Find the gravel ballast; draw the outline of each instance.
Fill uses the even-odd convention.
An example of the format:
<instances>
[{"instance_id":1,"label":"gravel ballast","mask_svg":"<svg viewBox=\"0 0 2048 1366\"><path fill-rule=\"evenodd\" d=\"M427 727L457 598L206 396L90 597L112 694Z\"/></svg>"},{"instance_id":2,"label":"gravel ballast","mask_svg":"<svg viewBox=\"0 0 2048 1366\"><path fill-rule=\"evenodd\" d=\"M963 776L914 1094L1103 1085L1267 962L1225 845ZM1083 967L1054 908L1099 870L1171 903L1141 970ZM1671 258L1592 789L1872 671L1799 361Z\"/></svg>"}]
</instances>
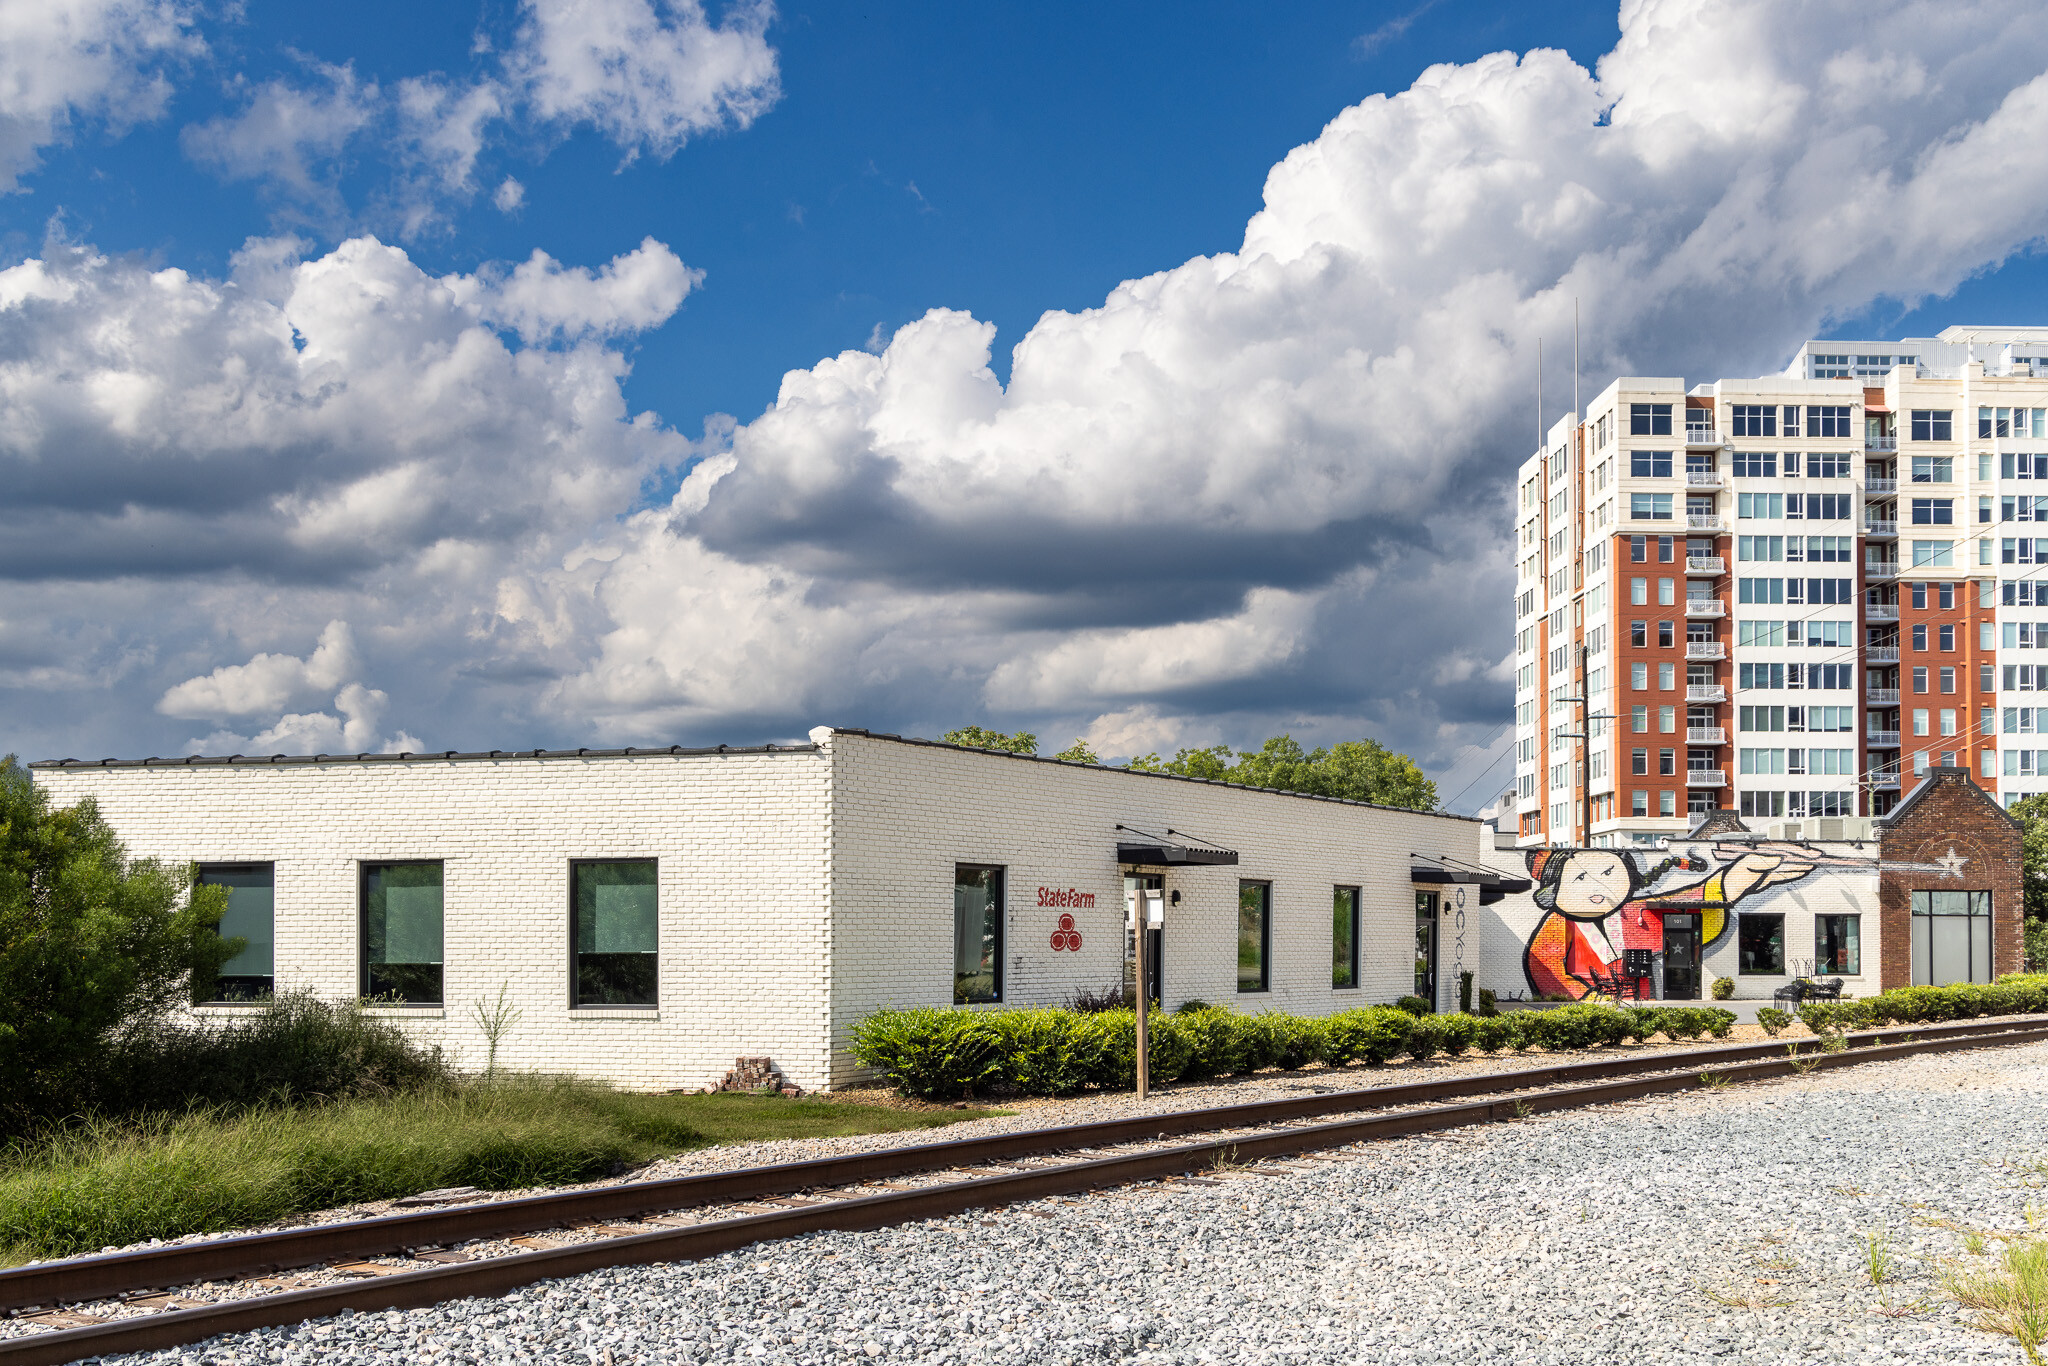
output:
<instances>
[{"instance_id":1,"label":"gravel ballast","mask_svg":"<svg viewBox=\"0 0 2048 1366\"><path fill-rule=\"evenodd\" d=\"M620 1269L410 1312L356 1315L243 1335L122 1362L849 1362L1475 1362L2021 1362L2016 1344L1976 1329L1938 1290L1941 1267L1967 1260L1966 1230L2021 1231L2048 1161L2048 1044L1906 1059L1349 1149L1333 1156L1215 1173L1207 1183L1162 1183L859 1234L822 1234L687 1264ZM1896 1265L1887 1285L1871 1285L1865 1255L1873 1234Z\"/></svg>"}]
</instances>

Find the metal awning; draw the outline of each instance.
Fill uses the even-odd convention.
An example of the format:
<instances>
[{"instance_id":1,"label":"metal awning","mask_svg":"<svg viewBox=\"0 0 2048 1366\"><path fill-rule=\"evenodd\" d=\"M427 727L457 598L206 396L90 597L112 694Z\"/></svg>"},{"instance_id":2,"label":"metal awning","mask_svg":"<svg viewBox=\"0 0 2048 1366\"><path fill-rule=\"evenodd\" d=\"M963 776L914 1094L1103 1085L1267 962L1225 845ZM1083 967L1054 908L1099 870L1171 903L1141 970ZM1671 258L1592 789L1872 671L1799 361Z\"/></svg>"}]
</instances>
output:
<instances>
[{"instance_id":1,"label":"metal awning","mask_svg":"<svg viewBox=\"0 0 2048 1366\"><path fill-rule=\"evenodd\" d=\"M1411 883L1446 885L1477 885L1480 889L1480 905L1493 904L1512 894L1530 891L1534 884L1530 879L1513 877L1482 865L1469 863L1444 856L1433 856L1410 853Z\"/></svg>"},{"instance_id":2,"label":"metal awning","mask_svg":"<svg viewBox=\"0 0 2048 1366\"><path fill-rule=\"evenodd\" d=\"M1239 862L1238 853L1198 837L1170 829L1161 837L1121 824L1115 827L1120 837L1117 847L1118 863L1127 866L1153 867L1234 866ZM1134 841L1123 836L1139 836Z\"/></svg>"}]
</instances>

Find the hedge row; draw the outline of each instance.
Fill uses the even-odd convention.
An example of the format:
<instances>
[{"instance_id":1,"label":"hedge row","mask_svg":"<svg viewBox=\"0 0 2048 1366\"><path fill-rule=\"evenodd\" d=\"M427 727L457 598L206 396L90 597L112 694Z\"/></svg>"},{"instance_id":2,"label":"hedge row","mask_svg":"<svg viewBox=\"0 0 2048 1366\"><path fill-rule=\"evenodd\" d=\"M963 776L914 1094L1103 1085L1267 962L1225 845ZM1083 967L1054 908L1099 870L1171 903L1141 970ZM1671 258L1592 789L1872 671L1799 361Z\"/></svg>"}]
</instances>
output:
<instances>
[{"instance_id":1,"label":"hedge row","mask_svg":"<svg viewBox=\"0 0 2048 1366\"><path fill-rule=\"evenodd\" d=\"M1865 999L1807 1003L1799 1008L1799 1019L1817 1035L1887 1025L1927 1024L2002 1015L2048 1013L2048 973L2009 974L1990 984L1956 984L1942 987L1922 986L1893 989Z\"/></svg>"},{"instance_id":2,"label":"hedge row","mask_svg":"<svg viewBox=\"0 0 2048 1366\"><path fill-rule=\"evenodd\" d=\"M1726 1037L1736 1016L1714 1007L1620 1007L1578 1003L1553 1010L1480 1017L1465 1014L1417 1015L1390 1006L1362 1007L1326 1017L1300 1017L1273 1011L1249 1016L1210 1006L1149 1017L1148 1074L1153 1084L1308 1065L1379 1064L1405 1053L1417 1058L1537 1047L1556 1052L1647 1039L1660 1033L1673 1040ZM851 1047L857 1061L877 1069L906 1096L944 1100L975 1092L1066 1096L1085 1088L1132 1089L1135 1083L1135 1018L1129 1009L1084 1013L1058 1008L977 1011L927 1008L879 1011L856 1024Z\"/></svg>"}]
</instances>

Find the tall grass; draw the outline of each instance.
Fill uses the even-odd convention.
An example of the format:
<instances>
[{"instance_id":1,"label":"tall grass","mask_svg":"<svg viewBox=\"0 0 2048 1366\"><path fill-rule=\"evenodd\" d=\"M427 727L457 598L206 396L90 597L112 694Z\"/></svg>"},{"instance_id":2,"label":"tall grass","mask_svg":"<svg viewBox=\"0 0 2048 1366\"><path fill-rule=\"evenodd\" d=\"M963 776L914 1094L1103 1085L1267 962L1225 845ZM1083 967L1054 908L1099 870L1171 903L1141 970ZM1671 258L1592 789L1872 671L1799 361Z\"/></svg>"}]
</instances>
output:
<instances>
[{"instance_id":1,"label":"tall grass","mask_svg":"<svg viewBox=\"0 0 2048 1366\"><path fill-rule=\"evenodd\" d=\"M1953 1271L1944 1278L1948 1292L1961 1304L1977 1311L1979 1327L2013 1336L2033 1366L2041 1366L2043 1345L2048 1342L2048 1240L2032 1238L2008 1240L1994 1268L1977 1271Z\"/></svg>"}]
</instances>

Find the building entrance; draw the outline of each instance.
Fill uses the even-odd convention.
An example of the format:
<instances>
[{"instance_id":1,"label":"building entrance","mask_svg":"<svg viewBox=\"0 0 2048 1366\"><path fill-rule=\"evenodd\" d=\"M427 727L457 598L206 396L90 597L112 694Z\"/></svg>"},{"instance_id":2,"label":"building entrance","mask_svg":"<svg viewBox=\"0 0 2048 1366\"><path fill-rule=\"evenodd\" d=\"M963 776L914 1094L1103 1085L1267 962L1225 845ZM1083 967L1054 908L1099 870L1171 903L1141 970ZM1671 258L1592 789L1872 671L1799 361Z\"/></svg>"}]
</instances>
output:
<instances>
[{"instance_id":1,"label":"building entrance","mask_svg":"<svg viewBox=\"0 0 2048 1366\"><path fill-rule=\"evenodd\" d=\"M1415 916L1416 955L1414 993L1430 1002L1433 1009L1437 1005L1436 983L1438 948L1439 896L1434 892L1417 892Z\"/></svg>"},{"instance_id":2,"label":"building entrance","mask_svg":"<svg viewBox=\"0 0 2048 1366\"><path fill-rule=\"evenodd\" d=\"M1160 918L1164 898L1163 877L1159 875L1126 875L1123 880L1127 914L1122 990L1125 1002L1135 1001L1137 964L1134 956L1140 941L1145 945L1145 963L1148 1000L1156 1005L1162 998L1163 923L1144 930L1141 936L1138 927Z\"/></svg>"},{"instance_id":3,"label":"building entrance","mask_svg":"<svg viewBox=\"0 0 2048 1366\"><path fill-rule=\"evenodd\" d=\"M1700 1000L1700 928L1698 915L1667 913L1662 917L1664 966L1662 998L1675 1000Z\"/></svg>"}]
</instances>

